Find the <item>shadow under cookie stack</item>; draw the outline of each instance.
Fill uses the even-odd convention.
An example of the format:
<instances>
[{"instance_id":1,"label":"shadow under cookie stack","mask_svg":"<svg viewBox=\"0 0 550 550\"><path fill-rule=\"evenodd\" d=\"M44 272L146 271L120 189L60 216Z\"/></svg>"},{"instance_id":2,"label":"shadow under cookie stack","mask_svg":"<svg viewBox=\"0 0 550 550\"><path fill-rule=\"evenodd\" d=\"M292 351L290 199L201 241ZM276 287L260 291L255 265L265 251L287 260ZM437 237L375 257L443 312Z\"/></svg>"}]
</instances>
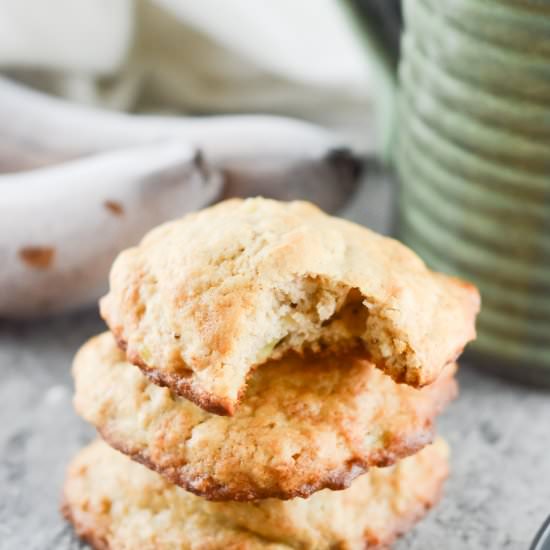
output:
<instances>
[{"instance_id":1,"label":"shadow under cookie stack","mask_svg":"<svg viewBox=\"0 0 550 550\"><path fill-rule=\"evenodd\" d=\"M136 247L122 252L112 267L109 293L101 300L101 312L111 331L91 339L77 354L74 364L76 410L99 431L101 438L81 451L69 467L64 488L63 512L79 535L97 549L153 550L190 549L357 549L386 547L407 530L437 501L448 472L448 448L441 438L432 443L434 418L456 394L455 359L472 337L480 299L474 286L428 270L419 258L401 244L346 221L330 217L306 202L283 203L259 198L227 201L156 228Z\"/></svg>"}]
</instances>

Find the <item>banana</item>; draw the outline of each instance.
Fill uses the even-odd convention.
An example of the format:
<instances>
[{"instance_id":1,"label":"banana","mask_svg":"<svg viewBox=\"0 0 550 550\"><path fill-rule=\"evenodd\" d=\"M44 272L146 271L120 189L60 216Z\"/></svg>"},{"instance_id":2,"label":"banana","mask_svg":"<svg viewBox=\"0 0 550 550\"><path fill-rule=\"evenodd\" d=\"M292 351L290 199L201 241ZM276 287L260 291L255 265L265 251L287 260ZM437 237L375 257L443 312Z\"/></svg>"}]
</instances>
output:
<instances>
[{"instance_id":1,"label":"banana","mask_svg":"<svg viewBox=\"0 0 550 550\"><path fill-rule=\"evenodd\" d=\"M165 220L202 207L218 198L232 196L264 195L281 199L308 198L331 212L342 206L357 186L361 163L357 153L346 147L340 138L309 123L275 116L241 116L191 117L134 115L83 106L61 100L0 77L0 255L0 316L29 317L74 309L95 300L105 289L109 267L118 251L134 243L149 229Z\"/></svg>"},{"instance_id":2,"label":"banana","mask_svg":"<svg viewBox=\"0 0 550 550\"><path fill-rule=\"evenodd\" d=\"M341 138L312 124L283 117L259 115L242 115L199 117L136 115L93 108L64 101L30 89L0 76L0 172L17 171L55 164L86 155L168 138L177 139L201 150L207 162L221 171L226 179L225 196L263 195L281 199L304 198L310 199L326 210L333 211L343 206L357 186L361 166L360 155L348 147Z\"/></svg>"},{"instance_id":3,"label":"banana","mask_svg":"<svg viewBox=\"0 0 550 550\"><path fill-rule=\"evenodd\" d=\"M134 146L106 152L52 166L16 173L0 175L0 316L19 317L39 316L73 309L96 300L106 289L108 271L115 256L122 249L137 242L148 229L166 220L205 206L218 197L222 186L220 173L209 171L194 147L173 139L163 139L151 144ZM64 145L68 148L71 139L65 137ZM37 161L32 156L28 160L31 165ZM71 133L76 143L80 136ZM56 136L52 136L52 144L56 145Z\"/></svg>"}]
</instances>

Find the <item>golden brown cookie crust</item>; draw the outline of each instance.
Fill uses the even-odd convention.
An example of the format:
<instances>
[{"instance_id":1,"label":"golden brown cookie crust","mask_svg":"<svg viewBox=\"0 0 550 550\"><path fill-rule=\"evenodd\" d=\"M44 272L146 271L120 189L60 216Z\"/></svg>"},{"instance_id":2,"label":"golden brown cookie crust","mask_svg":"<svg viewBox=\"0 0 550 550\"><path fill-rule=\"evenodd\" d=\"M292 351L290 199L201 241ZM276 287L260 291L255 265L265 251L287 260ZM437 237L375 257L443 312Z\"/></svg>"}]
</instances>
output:
<instances>
[{"instance_id":1,"label":"golden brown cookie crust","mask_svg":"<svg viewBox=\"0 0 550 550\"><path fill-rule=\"evenodd\" d=\"M405 459L394 467L373 470L357 479L350 488L343 491L322 491L306 500L279 501L272 499L250 503L213 503L195 496L173 485L157 474L146 469L108 447L105 443L97 441L81 451L69 466L65 483L63 512L79 534L97 550L184 550L199 548L203 550L289 550L301 548L315 548L319 550L342 548L350 550L386 548L399 536L411 528L439 499L443 483L448 473L448 449L441 439L416 455Z\"/></svg>"},{"instance_id":2,"label":"golden brown cookie crust","mask_svg":"<svg viewBox=\"0 0 550 550\"><path fill-rule=\"evenodd\" d=\"M324 488L344 489L359 475L372 466L385 466L416 452L432 440L434 418L457 392L453 365L449 366L435 383L420 390L399 384L365 361L345 357L305 360L295 356L263 364L252 375L241 405L233 417L213 415L149 381L138 368L128 363L109 332L89 340L77 354L73 369L76 387L75 406L80 415L95 426L106 441L116 448L188 490L211 500L252 500L272 497L287 499L299 496L305 497Z\"/></svg>"},{"instance_id":3,"label":"golden brown cookie crust","mask_svg":"<svg viewBox=\"0 0 550 550\"><path fill-rule=\"evenodd\" d=\"M288 351L355 351L361 358L370 360L398 381L419 387L433 382L447 363L454 361L467 342L475 337L474 321L479 307L479 294L473 286L452 277L431 272L415 254L397 241L376 234L363 227L325 214L305 201L285 203L260 198L244 200L234 199L161 226L149 233L138 246L122 252L112 266L109 293L101 300L101 313L120 343L127 349L128 359L146 371L151 378L213 413L234 414L250 370L269 359L276 359Z\"/></svg>"},{"instance_id":4,"label":"golden brown cookie crust","mask_svg":"<svg viewBox=\"0 0 550 550\"><path fill-rule=\"evenodd\" d=\"M213 414L223 415L227 415L229 410L233 411L233 404L230 400L215 396L207 392L195 383L192 376L187 375L181 370L177 373L162 370L151 367L144 362L139 355L127 350L127 343L118 335L114 333L115 340L120 350L125 352L127 360L140 368L145 375L154 383L160 386L169 388L174 393L193 402L199 407Z\"/></svg>"}]
</instances>

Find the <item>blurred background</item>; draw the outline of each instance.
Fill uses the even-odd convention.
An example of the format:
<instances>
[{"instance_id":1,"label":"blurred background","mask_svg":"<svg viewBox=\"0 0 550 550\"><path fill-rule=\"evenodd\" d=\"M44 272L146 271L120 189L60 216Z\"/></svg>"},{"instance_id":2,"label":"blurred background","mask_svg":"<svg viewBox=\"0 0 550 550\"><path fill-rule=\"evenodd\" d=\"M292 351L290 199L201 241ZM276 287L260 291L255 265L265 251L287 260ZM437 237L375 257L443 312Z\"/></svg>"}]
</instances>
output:
<instances>
[{"instance_id":1,"label":"blurred background","mask_svg":"<svg viewBox=\"0 0 550 550\"><path fill-rule=\"evenodd\" d=\"M349 6L333 0L305 1L297 6L286 0L265 8L238 0L227 6L221 2L59 0L46 4L25 0L21 2L0 2L0 180L4 197L0 204L0 264L0 316L30 318L74 310L91 304L105 291L108 269L118 251L134 243L152 226L230 196L264 195L281 199L307 198L333 213L345 207L358 187L366 156L374 157L386 147L392 126L394 75L385 64L385 56L370 55Z\"/></svg>"},{"instance_id":2,"label":"blurred background","mask_svg":"<svg viewBox=\"0 0 550 550\"><path fill-rule=\"evenodd\" d=\"M306 199L331 212L343 212L363 182L364 168L370 164L371 172L390 155L401 13L396 2L345 3L335 0L282 1L267 7L236 0L229 5L212 0L199 3L176 0L142 1L58 0L47 5L27 0L0 3L0 177L3 199L0 203L0 264L0 317L34 318L90 307L106 289L108 269L118 251L137 242L150 227L229 196L263 195L280 199Z\"/></svg>"}]
</instances>

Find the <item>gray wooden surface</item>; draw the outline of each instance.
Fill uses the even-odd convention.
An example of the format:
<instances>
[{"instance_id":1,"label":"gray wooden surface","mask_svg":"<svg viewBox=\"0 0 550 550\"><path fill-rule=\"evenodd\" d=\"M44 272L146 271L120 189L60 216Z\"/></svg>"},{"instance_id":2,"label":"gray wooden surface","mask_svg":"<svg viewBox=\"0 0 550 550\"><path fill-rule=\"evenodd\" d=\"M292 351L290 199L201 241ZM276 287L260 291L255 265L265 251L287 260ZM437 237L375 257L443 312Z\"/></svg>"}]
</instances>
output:
<instances>
[{"instance_id":1,"label":"gray wooden surface","mask_svg":"<svg viewBox=\"0 0 550 550\"><path fill-rule=\"evenodd\" d=\"M514 385L474 370L465 365L460 372L461 395L439 422L440 431L449 441L453 450L452 473L441 504L411 533L396 545L397 550L445 550L528 549L530 541L539 525L550 511L550 394ZM59 498L65 465L74 452L93 437L93 431L75 416L71 406L72 386L69 370L72 356L86 338L103 330L103 324L93 310L57 319L28 323L0 322L0 550L68 550L82 547L58 513ZM347 215L382 231L388 231L388 208L390 192L386 183L373 177L354 202Z\"/></svg>"}]
</instances>

